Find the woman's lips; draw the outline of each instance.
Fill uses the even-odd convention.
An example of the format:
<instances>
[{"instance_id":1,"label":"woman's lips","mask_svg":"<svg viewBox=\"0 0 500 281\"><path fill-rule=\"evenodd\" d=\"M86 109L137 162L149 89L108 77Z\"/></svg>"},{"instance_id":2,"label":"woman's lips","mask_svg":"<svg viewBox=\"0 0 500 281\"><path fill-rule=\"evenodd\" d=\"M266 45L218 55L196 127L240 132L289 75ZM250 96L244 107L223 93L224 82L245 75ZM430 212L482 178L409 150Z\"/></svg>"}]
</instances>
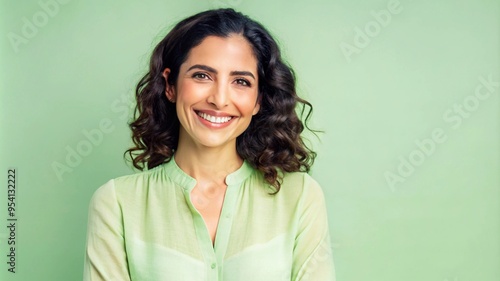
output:
<instances>
[{"instance_id":1,"label":"woman's lips","mask_svg":"<svg viewBox=\"0 0 500 281\"><path fill-rule=\"evenodd\" d=\"M202 112L197 112L197 115L206 120L212 123L220 124L225 123L230 121L233 117L229 116L216 116L210 115L206 113Z\"/></svg>"},{"instance_id":2,"label":"woman's lips","mask_svg":"<svg viewBox=\"0 0 500 281\"><path fill-rule=\"evenodd\" d=\"M216 127L219 128L227 126L236 117L229 114L221 112L217 112L208 110L195 110L196 115L197 115L202 122L203 123L212 127Z\"/></svg>"}]
</instances>

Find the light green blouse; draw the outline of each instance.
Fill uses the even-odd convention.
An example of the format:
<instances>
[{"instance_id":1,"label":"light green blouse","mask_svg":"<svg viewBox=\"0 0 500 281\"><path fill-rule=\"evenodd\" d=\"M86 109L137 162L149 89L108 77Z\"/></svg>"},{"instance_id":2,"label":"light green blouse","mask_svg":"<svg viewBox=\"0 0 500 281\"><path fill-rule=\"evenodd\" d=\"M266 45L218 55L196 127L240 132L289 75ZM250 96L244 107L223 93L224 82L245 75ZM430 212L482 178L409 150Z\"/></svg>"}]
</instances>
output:
<instances>
[{"instance_id":1,"label":"light green blouse","mask_svg":"<svg viewBox=\"0 0 500 281\"><path fill-rule=\"evenodd\" d=\"M246 162L236 171L226 177L227 188L217 229L214 247L202 217L191 201L190 193L196 184L195 179L185 174L173 160L147 171L110 180L95 192L90 202L84 270L84 280L149 281L165 280L172 281L287 281L294 280L335 281L335 276L324 196L319 185L306 173L286 173L280 192L275 195L268 195L273 190L265 182L261 174Z\"/></svg>"}]
</instances>

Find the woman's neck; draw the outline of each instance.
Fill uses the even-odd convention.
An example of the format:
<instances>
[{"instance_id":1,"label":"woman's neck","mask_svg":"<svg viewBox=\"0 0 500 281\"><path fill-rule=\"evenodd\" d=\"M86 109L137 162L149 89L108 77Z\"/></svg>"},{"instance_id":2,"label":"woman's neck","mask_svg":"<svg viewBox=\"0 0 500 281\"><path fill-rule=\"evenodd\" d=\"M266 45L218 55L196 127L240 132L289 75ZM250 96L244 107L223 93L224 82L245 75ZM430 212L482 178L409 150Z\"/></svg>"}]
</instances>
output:
<instances>
[{"instance_id":1,"label":"woman's neck","mask_svg":"<svg viewBox=\"0 0 500 281\"><path fill-rule=\"evenodd\" d=\"M199 181L204 181L209 180L221 183L224 183L226 176L240 168L244 160L237 154L236 147L232 147L212 148L188 145L184 143L179 142L179 145L175 153L174 160L179 167L187 174Z\"/></svg>"}]
</instances>

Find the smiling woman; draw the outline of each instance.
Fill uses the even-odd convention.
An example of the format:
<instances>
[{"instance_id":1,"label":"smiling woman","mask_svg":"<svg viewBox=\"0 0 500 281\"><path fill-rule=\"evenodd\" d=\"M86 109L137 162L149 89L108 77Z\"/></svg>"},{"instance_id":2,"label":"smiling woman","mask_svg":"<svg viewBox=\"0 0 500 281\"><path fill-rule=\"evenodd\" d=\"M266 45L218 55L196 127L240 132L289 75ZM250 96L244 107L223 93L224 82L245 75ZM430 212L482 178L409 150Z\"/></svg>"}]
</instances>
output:
<instances>
[{"instance_id":1,"label":"smiling woman","mask_svg":"<svg viewBox=\"0 0 500 281\"><path fill-rule=\"evenodd\" d=\"M137 103L135 119L130 125L135 146L126 151L136 168L147 171L110 180L95 192L90 202L84 280L258 280L262 281L297 280L335 280L324 195L318 184L307 174L316 155L303 143L301 135L312 108L310 104L296 95L294 73L282 60L277 44L262 25L231 9L220 9L199 13L178 23L156 47L152 55L149 71L138 84L136 93ZM298 104L310 109L303 122L296 112Z\"/></svg>"}]
</instances>

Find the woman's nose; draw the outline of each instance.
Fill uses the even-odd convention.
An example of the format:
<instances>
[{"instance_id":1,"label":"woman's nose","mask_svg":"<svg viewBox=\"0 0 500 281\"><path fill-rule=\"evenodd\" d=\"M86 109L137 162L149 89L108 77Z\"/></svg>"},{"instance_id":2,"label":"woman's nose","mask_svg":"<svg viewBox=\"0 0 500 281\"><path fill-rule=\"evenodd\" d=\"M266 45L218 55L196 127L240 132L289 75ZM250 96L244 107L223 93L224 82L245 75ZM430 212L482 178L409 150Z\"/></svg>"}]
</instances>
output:
<instances>
[{"instance_id":1,"label":"woman's nose","mask_svg":"<svg viewBox=\"0 0 500 281\"><path fill-rule=\"evenodd\" d=\"M207 101L211 104L213 104L216 108L220 109L223 108L228 105L229 101L230 90L226 83L217 83L217 84L212 90L209 96Z\"/></svg>"}]
</instances>

